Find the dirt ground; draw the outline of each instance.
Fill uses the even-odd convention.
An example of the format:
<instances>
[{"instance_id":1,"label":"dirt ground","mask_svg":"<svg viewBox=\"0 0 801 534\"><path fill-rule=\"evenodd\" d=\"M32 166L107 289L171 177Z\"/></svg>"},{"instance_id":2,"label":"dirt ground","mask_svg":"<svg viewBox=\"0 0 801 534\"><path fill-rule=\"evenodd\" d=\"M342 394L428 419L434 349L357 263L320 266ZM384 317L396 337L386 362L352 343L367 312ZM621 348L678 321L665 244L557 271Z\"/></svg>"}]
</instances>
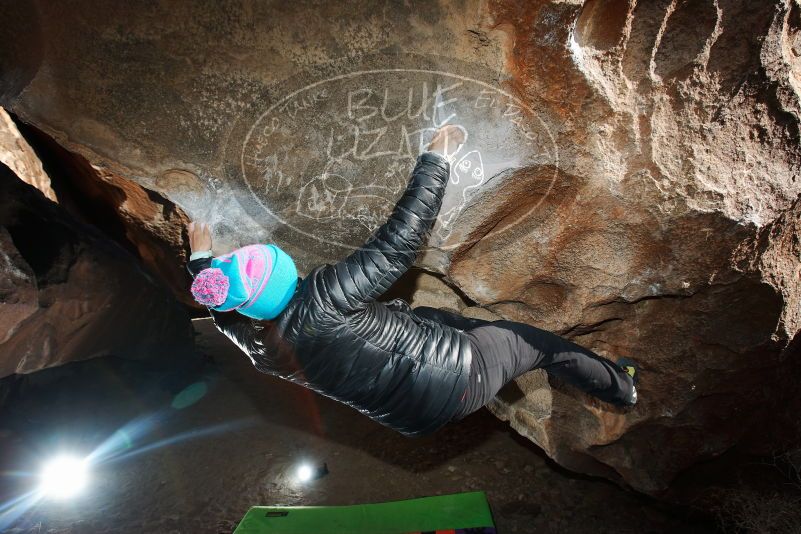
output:
<instances>
[{"instance_id":1,"label":"dirt ground","mask_svg":"<svg viewBox=\"0 0 801 534\"><path fill-rule=\"evenodd\" d=\"M64 502L39 501L28 506L0 506L0 530L16 533L230 533L251 505L338 505L375 502L476 490L486 491L500 533L617 533L710 532L712 528L607 482L574 475L555 466L533 445L483 410L428 437L411 439L392 432L349 408L272 377L256 372L238 349L215 331L209 320L195 321L201 356L178 361L165 354L140 362L104 358L37 373L20 382L0 413L0 502L7 503L30 488L39 465L55 451L72 450L85 454L100 449L105 460L94 465L88 487L81 496ZM329 475L305 484L295 481L294 471L302 461L327 464ZM98 449L112 435L114 446Z\"/></svg>"}]
</instances>

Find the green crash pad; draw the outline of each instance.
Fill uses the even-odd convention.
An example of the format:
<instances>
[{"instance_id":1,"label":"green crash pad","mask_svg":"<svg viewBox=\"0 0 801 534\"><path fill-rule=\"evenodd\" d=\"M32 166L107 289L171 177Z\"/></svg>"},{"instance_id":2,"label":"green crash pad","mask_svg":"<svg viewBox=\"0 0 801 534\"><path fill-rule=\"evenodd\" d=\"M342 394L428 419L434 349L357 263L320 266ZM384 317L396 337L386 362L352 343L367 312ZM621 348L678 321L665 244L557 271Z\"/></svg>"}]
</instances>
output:
<instances>
[{"instance_id":1,"label":"green crash pad","mask_svg":"<svg viewBox=\"0 0 801 534\"><path fill-rule=\"evenodd\" d=\"M233 534L400 534L441 531L472 532L495 532L490 508L484 492L470 492L451 495L437 496L385 503L343 506L254 507L249 510Z\"/></svg>"}]
</instances>

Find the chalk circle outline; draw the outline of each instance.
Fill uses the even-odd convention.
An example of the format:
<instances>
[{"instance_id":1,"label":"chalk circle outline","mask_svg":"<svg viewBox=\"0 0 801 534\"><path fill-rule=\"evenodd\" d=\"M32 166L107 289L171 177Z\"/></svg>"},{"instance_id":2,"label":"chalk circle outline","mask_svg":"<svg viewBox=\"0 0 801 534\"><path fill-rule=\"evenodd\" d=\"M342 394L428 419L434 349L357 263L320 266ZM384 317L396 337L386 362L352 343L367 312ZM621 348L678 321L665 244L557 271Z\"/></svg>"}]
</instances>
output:
<instances>
[{"instance_id":1,"label":"chalk circle outline","mask_svg":"<svg viewBox=\"0 0 801 534\"><path fill-rule=\"evenodd\" d=\"M287 221L269 207L252 188L246 169L246 149L254 132L264 119L277 108L297 95L320 85L358 76L388 73L416 73L443 76L477 84L505 96L529 112L531 116L537 119L553 145L553 175L547 188L538 201L512 223L497 231L493 230L476 238L447 244L447 238L443 242L433 246L426 243L420 247L420 252L431 250L443 250L447 251L459 248L496 234L501 234L518 225L542 204L552 190L558 176L559 154L558 146L550 130L540 116L527 104L509 92L482 81L462 75L439 70L406 68L392 68L390 69L372 69L355 71L325 78L304 86L292 92L273 104L255 120L245 136L240 154L240 169L243 180L251 195L259 205L281 224L306 237L319 242L344 248L350 251L358 249L369 250L363 246L348 244L321 238L317 235L303 230ZM525 165L509 170L513 171L525 169ZM489 178L487 182L496 176L507 171L502 171ZM469 203L461 208L462 214ZM438 214L434 223L438 220L440 214Z\"/></svg>"}]
</instances>

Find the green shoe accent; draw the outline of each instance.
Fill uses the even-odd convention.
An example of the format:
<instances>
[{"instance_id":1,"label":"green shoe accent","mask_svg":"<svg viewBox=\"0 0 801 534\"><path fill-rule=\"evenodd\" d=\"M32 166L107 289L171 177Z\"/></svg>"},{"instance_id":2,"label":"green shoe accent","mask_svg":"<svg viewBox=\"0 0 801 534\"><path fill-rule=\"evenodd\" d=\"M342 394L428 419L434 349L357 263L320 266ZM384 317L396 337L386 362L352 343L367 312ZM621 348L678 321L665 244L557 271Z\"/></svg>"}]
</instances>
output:
<instances>
[{"instance_id":1,"label":"green shoe accent","mask_svg":"<svg viewBox=\"0 0 801 534\"><path fill-rule=\"evenodd\" d=\"M638 380L638 367L636 363L632 360L628 358L622 358L617 361L617 365L625 372L631 377L635 385L637 384Z\"/></svg>"},{"instance_id":2,"label":"green shoe accent","mask_svg":"<svg viewBox=\"0 0 801 534\"><path fill-rule=\"evenodd\" d=\"M625 403L629 406L634 406L637 402L638 397L636 388L638 381L638 365L632 360L628 358L622 358L617 361L619 368L631 377L633 385L631 396Z\"/></svg>"}]
</instances>

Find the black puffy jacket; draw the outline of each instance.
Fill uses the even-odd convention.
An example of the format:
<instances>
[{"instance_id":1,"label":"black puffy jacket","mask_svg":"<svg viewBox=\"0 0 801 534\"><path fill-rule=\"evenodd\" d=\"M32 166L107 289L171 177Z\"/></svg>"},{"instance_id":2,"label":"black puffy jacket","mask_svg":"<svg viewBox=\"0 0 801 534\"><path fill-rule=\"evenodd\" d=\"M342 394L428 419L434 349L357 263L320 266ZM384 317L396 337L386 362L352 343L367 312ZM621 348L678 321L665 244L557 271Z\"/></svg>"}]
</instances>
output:
<instances>
[{"instance_id":1,"label":"black puffy jacket","mask_svg":"<svg viewBox=\"0 0 801 534\"><path fill-rule=\"evenodd\" d=\"M257 321L235 312L212 312L217 327L251 357L258 370L287 379L349 405L375 420L406 435L421 435L435 431L454 417L467 386L471 357L469 341L461 331L416 316L411 310L388 306L376 301L414 262L420 245L425 244L439 210L449 177L449 163L435 153L425 153L419 157L408 186L389 218L362 247L337 264L318 267L299 283L295 294L283 312L272 321ZM193 275L207 266L210 260L194 260L189 267Z\"/></svg>"}]
</instances>

